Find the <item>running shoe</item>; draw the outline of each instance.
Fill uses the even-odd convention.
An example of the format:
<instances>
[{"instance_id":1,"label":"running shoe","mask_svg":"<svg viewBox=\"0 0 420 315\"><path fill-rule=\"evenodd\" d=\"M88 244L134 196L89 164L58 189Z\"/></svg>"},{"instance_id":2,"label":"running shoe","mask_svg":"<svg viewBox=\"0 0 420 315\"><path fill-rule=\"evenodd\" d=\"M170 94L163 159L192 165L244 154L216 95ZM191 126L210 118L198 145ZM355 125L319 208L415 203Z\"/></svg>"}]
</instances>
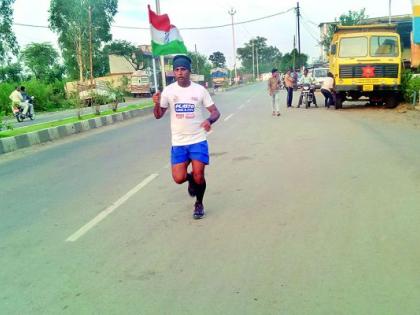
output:
<instances>
[{"instance_id":1,"label":"running shoe","mask_svg":"<svg viewBox=\"0 0 420 315\"><path fill-rule=\"evenodd\" d=\"M202 203L196 202L194 207L195 207L193 214L193 218L197 220L203 218L204 214L205 216L204 208Z\"/></svg>"}]
</instances>

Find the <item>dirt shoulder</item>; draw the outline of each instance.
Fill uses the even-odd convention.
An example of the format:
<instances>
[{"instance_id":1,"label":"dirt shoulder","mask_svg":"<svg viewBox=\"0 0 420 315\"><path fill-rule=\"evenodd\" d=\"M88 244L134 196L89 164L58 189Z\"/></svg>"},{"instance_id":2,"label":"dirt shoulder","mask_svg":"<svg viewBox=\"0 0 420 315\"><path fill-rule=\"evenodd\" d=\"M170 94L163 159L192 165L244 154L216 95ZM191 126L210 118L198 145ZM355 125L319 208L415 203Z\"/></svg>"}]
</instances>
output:
<instances>
[{"instance_id":1,"label":"dirt shoulder","mask_svg":"<svg viewBox=\"0 0 420 315\"><path fill-rule=\"evenodd\" d=\"M420 105L418 105L414 108L411 104L407 103L403 103L394 109L387 109L382 107L370 106L360 106L344 107L343 111L354 113L361 112L365 118L372 119L380 119L385 122L412 127L420 128Z\"/></svg>"}]
</instances>

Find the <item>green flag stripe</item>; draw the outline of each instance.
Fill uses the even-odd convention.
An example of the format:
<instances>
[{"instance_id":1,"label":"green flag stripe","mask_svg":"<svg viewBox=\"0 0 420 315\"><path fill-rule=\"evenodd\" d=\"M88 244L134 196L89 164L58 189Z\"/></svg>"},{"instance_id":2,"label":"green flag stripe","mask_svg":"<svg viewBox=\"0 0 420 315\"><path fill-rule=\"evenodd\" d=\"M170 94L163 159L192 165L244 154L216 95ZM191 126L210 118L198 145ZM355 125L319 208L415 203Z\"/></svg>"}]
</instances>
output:
<instances>
[{"instance_id":1,"label":"green flag stripe","mask_svg":"<svg viewBox=\"0 0 420 315\"><path fill-rule=\"evenodd\" d=\"M187 53L187 50L183 42L178 40L174 40L166 44L162 45L155 43L157 42L152 41L152 51L154 56L166 55L173 54L183 53Z\"/></svg>"}]
</instances>

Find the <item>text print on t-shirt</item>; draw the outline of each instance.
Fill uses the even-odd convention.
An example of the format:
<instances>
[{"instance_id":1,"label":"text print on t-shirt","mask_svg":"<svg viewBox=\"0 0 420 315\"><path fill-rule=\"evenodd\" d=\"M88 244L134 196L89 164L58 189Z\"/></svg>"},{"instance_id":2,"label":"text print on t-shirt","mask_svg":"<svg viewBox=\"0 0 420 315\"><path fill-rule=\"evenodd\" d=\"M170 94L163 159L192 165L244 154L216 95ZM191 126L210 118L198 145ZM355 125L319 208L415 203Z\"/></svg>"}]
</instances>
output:
<instances>
[{"instance_id":1,"label":"text print on t-shirt","mask_svg":"<svg viewBox=\"0 0 420 315\"><path fill-rule=\"evenodd\" d=\"M195 109L195 105L194 104L186 103L176 103L175 106L176 117L179 119L185 118L187 119L191 119L195 117L194 113ZM185 113L185 115L183 114L180 113Z\"/></svg>"}]
</instances>

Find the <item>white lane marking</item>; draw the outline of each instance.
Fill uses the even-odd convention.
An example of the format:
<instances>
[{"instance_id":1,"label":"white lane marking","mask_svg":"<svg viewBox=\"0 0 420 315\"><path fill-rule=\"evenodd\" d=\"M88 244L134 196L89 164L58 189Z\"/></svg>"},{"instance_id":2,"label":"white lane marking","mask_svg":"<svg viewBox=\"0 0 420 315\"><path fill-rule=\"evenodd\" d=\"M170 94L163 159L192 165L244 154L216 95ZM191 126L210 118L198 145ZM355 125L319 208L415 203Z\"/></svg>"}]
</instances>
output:
<instances>
[{"instance_id":1,"label":"white lane marking","mask_svg":"<svg viewBox=\"0 0 420 315\"><path fill-rule=\"evenodd\" d=\"M227 116L224 120L225 121L229 120L233 115L234 117L234 114L231 114Z\"/></svg>"},{"instance_id":2,"label":"white lane marking","mask_svg":"<svg viewBox=\"0 0 420 315\"><path fill-rule=\"evenodd\" d=\"M238 107L239 110L244 108L245 104L243 104Z\"/></svg>"},{"instance_id":3,"label":"white lane marking","mask_svg":"<svg viewBox=\"0 0 420 315\"><path fill-rule=\"evenodd\" d=\"M155 173L149 176L136 186L106 209L101 212L94 218L86 224L73 234L66 239L66 242L74 242L76 241L103 220L136 193L143 188L152 181L159 175Z\"/></svg>"},{"instance_id":4,"label":"white lane marking","mask_svg":"<svg viewBox=\"0 0 420 315\"><path fill-rule=\"evenodd\" d=\"M251 101L251 99L248 99L246 103L250 103Z\"/></svg>"}]
</instances>

